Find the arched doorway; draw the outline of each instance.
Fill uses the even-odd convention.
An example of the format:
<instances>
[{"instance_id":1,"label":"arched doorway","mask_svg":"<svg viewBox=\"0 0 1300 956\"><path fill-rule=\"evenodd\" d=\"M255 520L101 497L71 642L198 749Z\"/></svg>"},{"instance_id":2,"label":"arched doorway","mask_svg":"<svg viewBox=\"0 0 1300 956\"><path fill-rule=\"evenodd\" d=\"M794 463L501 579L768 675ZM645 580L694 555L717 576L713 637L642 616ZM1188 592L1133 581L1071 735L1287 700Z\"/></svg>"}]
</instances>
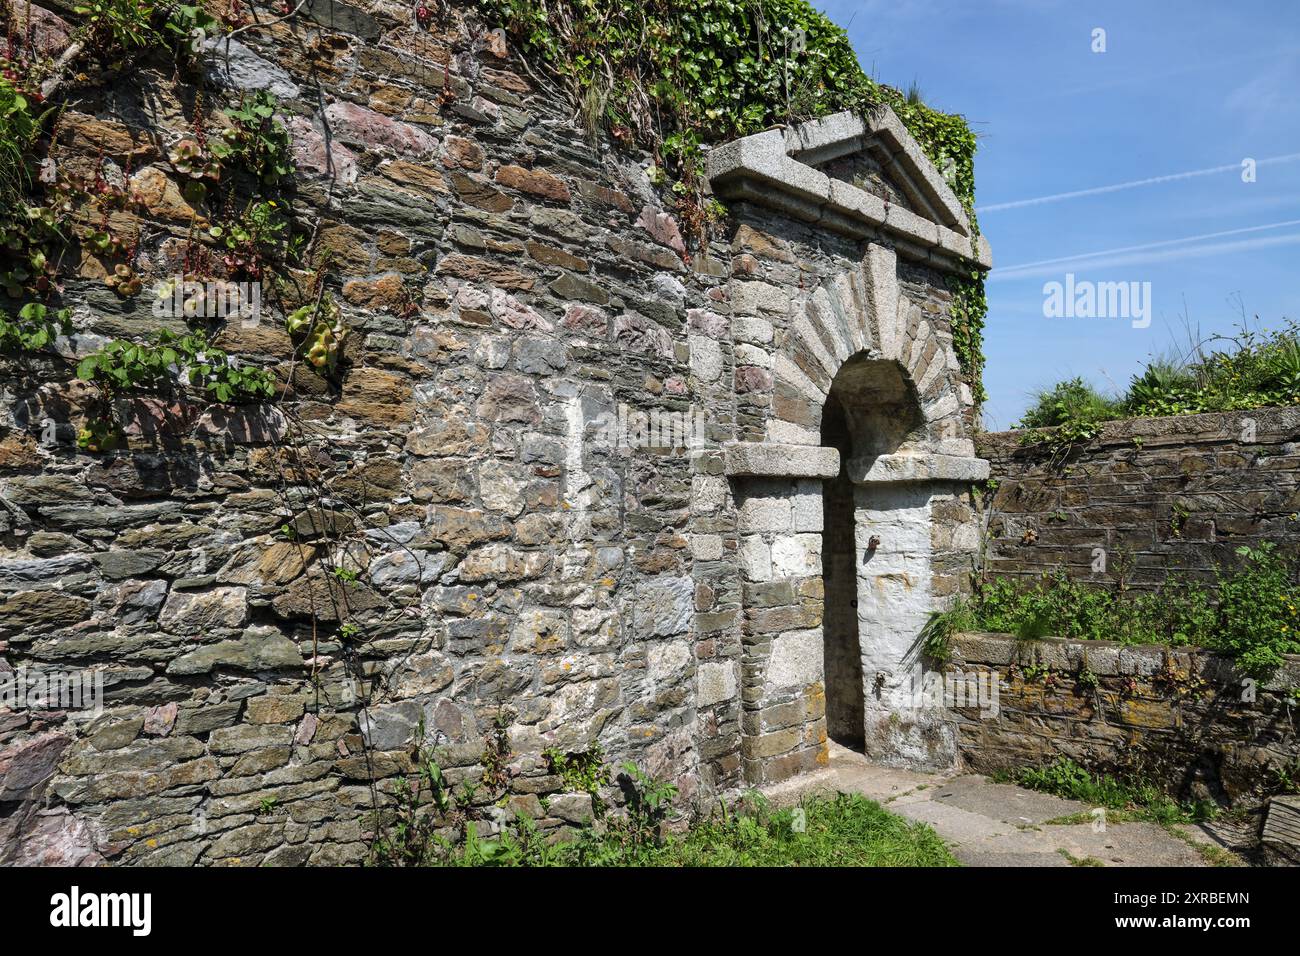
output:
<instances>
[{"instance_id":1,"label":"arched doorway","mask_svg":"<svg viewBox=\"0 0 1300 956\"><path fill-rule=\"evenodd\" d=\"M845 411L836 395L827 398L821 425L822 445L835 448L840 454L839 474L823 481L824 520L822 554L825 609L823 619L823 661L825 680L827 732L829 739L856 750L864 750L864 688L857 616L857 567L854 514L854 488L847 474L847 462L851 456L852 446Z\"/></svg>"},{"instance_id":2,"label":"arched doorway","mask_svg":"<svg viewBox=\"0 0 1300 956\"><path fill-rule=\"evenodd\" d=\"M885 682L879 678L890 662L884 659L894 644L883 631L910 628L912 616L894 594L900 584L904 595L922 589L922 567L911 567L926 549L913 537L927 532L928 514L902 541L897 537L903 527L882 513L897 502L877 489L853 481L851 473L861 477L881 455L892 455L924 439L924 422L915 392L899 364L859 354L845 363L834 378L825 403L821 424L821 444L839 451L839 474L823 481L824 530L822 555L824 595L823 658L828 738L857 750L880 752L879 740L868 741L868 710L876 711Z\"/></svg>"},{"instance_id":3,"label":"arched doorway","mask_svg":"<svg viewBox=\"0 0 1300 956\"><path fill-rule=\"evenodd\" d=\"M977 543L977 519L967 503L970 482L987 478L987 463L974 458L964 421L971 400L942 322L900 291L894 252L872 244L860 270L830 277L791 304L783 335L770 335L770 318L755 320L746 332L771 343L766 358L751 348L747 355L759 362L736 393L745 438L724 444L724 461L735 517L741 777L750 785L765 785L826 765L831 738L855 746L880 762L919 767L950 766L956 750L945 714L910 706L916 640L929 614L963 588ZM761 312L747 287L733 298L742 312ZM764 298L768 317L776 302Z\"/></svg>"}]
</instances>

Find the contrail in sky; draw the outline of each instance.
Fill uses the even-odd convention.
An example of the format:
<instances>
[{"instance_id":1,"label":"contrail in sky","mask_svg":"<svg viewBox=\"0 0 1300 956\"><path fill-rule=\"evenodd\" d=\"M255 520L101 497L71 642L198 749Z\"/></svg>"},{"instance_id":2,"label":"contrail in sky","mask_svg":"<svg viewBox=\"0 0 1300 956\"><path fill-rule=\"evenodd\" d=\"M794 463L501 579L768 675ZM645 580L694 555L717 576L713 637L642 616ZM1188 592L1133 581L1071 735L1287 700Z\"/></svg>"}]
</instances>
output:
<instances>
[{"instance_id":1,"label":"contrail in sky","mask_svg":"<svg viewBox=\"0 0 1300 956\"><path fill-rule=\"evenodd\" d=\"M1208 246L1191 246L1180 249L1168 249L1179 245L1300 225L1300 218L1272 223L1197 235L1175 239L1122 247L1019 264L992 270L989 279L1011 279L1054 273L1064 264L1078 264L1085 267L1121 264L1112 257L1121 257L1125 263L1155 258L1165 261L1176 258L1200 255L1207 249L1226 251L1236 248L1253 248L1294 242L1296 234ZM1148 253L1160 249L1168 250L1153 257L1130 255L1134 253Z\"/></svg>"},{"instance_id":2,"label":"contrail in sky","mask_svg":"<svg viewBox=\"0 0 1300 956\"><path fill-rule=\"evenodd\" d=\"M1145 186L1241 170L1241 162L1108 185L1009 202L992 204L976 207L976 213L982 213L1031 206L1108 193ZM1257 160L1256 166L1293 162L1300 159L1300 152Z\"/></svg>"}]
</instances>

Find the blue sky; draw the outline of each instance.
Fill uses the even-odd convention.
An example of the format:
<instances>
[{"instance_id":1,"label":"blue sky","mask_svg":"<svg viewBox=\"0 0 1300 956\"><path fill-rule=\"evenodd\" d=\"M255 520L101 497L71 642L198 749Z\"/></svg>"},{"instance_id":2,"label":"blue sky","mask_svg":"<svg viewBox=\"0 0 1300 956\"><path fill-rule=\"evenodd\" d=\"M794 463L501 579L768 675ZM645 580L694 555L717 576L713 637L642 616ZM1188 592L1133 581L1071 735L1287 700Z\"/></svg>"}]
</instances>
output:
<instances>
[{"instance_id":1,"label":"blue sky","mask_svg":"<svg viewBox=\"0 0 1300 956\"><path fill-rule=\"evenodd\" d=\"M1068 199L981 211L980 225L993 246L995 268L989 282L985 424L992 430L1016 422L1036 389L1079 374L1108 390L1121 392L1144 359L1186 344L1189 328L1201 337L1232 332L1245 315L1252 327L1276 328L1300 316L1300 0L1260 0L1251 4L1178 0L1080 3L1061 0L813 0L847 30L866 72L903 89L915 80L928 104L965 115L980 139L976 162L977 208L1191 172L1195 175ZM1143 330L1122 318L1044 318L1044 282L1064 281L1067 271L1079 280L1151 283L1152 322ZM1243 183L1240 163L1256 159L1256 182ZM1105 29L1106 53L1091 52L1095 28Z\"/></svg>"}]
</instances>

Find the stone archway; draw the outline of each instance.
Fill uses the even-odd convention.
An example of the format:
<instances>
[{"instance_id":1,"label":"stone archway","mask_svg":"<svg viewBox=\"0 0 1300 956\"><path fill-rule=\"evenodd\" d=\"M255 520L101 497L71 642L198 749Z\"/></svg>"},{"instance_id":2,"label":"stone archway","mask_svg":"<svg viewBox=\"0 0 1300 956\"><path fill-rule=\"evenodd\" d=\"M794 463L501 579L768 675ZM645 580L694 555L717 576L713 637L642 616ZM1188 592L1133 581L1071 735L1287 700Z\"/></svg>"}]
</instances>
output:
<instances>
[{"instance_id":1,"label":"stone archway","mask_svg":"<svg viewBox=\"0 0 1300 956\"><path fill-rule=\"evenodd\" d=\"M860 271L832 278L792 304L789 334L772 360L771 414L762 440L727 444L726 465L736 508L737 551L741 567L741 758L746 782L763 785L815 768L826 760L831 733L861 746L876 760L914 766L950 765L954 752L942 714L908 712L909 655L927 615L960 587L958 559L974 550L974 516L954 504L974 481L987 477L987 463L974 458L961 419L963 407L950 341L899 288L893 251L872 245Z\"/></svg>"},{"instance_id":2,"label":"stone archway","mask_svg":"<svg viewBox=\"0 0 1300 956\"><path fill-rule=\"evenodd\" d=\"M924 442L924 421L914 389L899 363L860 353L842 365L832 381L821 419L821 445L835 448L840 456L839 474L822 482L824 519L822 558L824 590L823 661L828 737L859 750L879 750L875 720L875 700L881 685L880 675L897 666L896 637L914 635L925 621L916 622L917 612L928 614L930 606L923 555L929 549L929 515L907 507L907 499L855 481L853 477L882 455L896 455Z\"/></svg>"},{"instance_id":3,"label":"stone archway","mask_svg":"<svg viewBox=\"0 0 1300 956\"><path fill-rule=\"evenodd\" d=\"M907 713L908 654L928 613L964 587L979 540L968 484L988 476L988 464L974 457L975 400L953 348L950 278L991 266L991 249L975 232L954 192L898 118L886 108L862 116L844 113L739 139L709 151L707 175L741 221L732 250L743 252L722 296L732 314L734 441L724 444L724 470L730 481L739 567L738 661L741 678L741 770L750 785L773 782L817 766L828 754L828 730L860 744L878 760L932 766L952 759L941 715Z\"/></svg>"}]
</instances>

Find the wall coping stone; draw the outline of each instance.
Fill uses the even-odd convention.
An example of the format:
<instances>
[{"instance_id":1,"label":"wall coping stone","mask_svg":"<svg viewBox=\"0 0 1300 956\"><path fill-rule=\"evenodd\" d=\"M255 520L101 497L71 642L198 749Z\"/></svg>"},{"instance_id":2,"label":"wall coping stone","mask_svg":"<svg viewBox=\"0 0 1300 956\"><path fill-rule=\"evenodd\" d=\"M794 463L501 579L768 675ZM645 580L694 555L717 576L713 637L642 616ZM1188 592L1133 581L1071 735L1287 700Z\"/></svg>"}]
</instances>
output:
<instances>
[{"instance_id":1,"label":"wall coping stone","mask_svg":"<svg viewBox=\"0 0 1300 956\"><path fill-rule=\"evenodd\" d=\"M1075 669L1082 663L1086 651L1089 670L1100 676L1132 675L1151 676L1163 667L1166 654L1172 654L1177 666L1185 668L1196 658L1202 672L1210 670L1221 679L1241 679L1246 676L1237 671L1230 657L1212 649L1196 646L1130 645L1112 641L1096 641L1047 637L1023 642L1011 634L996 632L964 632L953 635L951 642L951 664L1009 665L1023 659L1030 651L1042 663L1058 669ZM1270 678L1259 682L1261 690L1287 691L1300 686L1300 655L1284 655L1285 662Z\"/></svg>"},{"instance_id":2,"label":"wall coping stone","mask_svg":"<svg viewBox=\"0 0 1300 956\"><path fill-rule=\"evenodd\" d=\"M914 258L923 257L936 267L950 272L968 267L969 262L988 270L992 263L991 247L983 236L973 239L968 219L954 193L895 114L886 106L862 116L846 111L783 130L775 129L734 140L711 149L707 159L707 173L713 190L725 198L745 200L860 240L882 234L898 237L919 247L899 246ZM831 179L812 165L865 149L874 151L913 203L928 215L920 215L843 181Z\"/></svg>"},{"instance_id":3,"label":"wall coping stone","mask_svg":"<svg viewBox=\"0 0 1300 956\"><path fill-rule=\"evenodd\" d=\"M1277 439L1284 440L1300 436L1300 407L1270 407L1265 408L1194 414L1122 419L1102 423L1097 435L1087 446L1097 448L1131 444L1138 438L1146 448L1162 445L1185 446L1191 441L1205 442L1217 438L1225 444L1239 444L1243 418L1255 421L1257 441L1262 444ZM975 438L979 453L991 458L1005 458L1027 448L1022 442L1024 435L1037 430L1049 435L1056 429L1018 429L982 433Z\"/></svg>"}]
</instances>

